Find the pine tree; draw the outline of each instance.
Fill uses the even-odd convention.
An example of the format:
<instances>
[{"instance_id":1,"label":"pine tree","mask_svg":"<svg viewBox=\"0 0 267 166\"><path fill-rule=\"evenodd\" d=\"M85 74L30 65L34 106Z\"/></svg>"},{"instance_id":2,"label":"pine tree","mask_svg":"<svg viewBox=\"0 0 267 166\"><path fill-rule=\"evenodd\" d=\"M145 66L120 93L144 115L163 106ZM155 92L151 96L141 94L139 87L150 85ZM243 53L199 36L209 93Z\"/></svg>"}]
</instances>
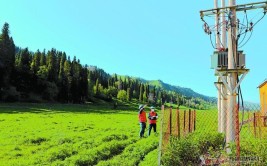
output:
<instances>
[{"instance_id":1,"label":"pine tree","mask_svg":"<svg viewBox=\"0 0 267 166\"><path fill-rule=\"evenodd\" d=\"M59 70L58 81L59 89L58 100L62 102L68 102L68 80L66 75L64 71L64 67L65 61L67 66L66 54L64 52L60 60L60 65Z\"/></svg>"},{"instance_id":2,"label":"pine tree","mask_svg":"<svg viewBox=\"0 0 267 166\"><path fill-rule=\"evenodd\" d=\"M72 101L75 103L80 103L81 101L81 92L82 94L80 87L79 87L81 79L80 80L80 75L82 66L79 63L79 59L77 62L76 57L75 55L71 65L71 70L72 80L71 85Z\"/></svg>"},{"instance_id":3,"label":"pine tree","mask_svg":"<svg viewBox=\"0 0 267 166\"><path fill-rule=\"evenodd\" d=\"M18 70L19 68L20 72L29 73L30 71L31 56L28 50L28 48L23 49L20 53L19 51L20 56L19 56L20 58L18 62Z\"/></svg>"},{"instance_id":4,"label":"pine tree","mask_svg":"<svg viewBox=\"0 0 267 166\"><path fill-rule=\"evenodd\" d=\"M44 49L43 52L41 54L40 62L40 66L45 66L46 64L46 52Z\"/></svg>"},{"instance_id":5,"label":"pine tree","mask_svg":"<svg viewBox=\"0 0 267 166\"><path fill-rule=\"evenodd\" d=\"M123 89L126 91L127 91L128 83L127 85L126 77L124 77L123 85Z\"/></svg>"},{"instance_id":6,"label":"pine tree","mask_svg":"<svg viewBox=\"0 0 267 166\"><path fill-rule=\"evenodd\" d=\"M59 81L63 81L62 80L65 74L64 71L64 64L66 60L66 56L65 52L64 52L60 60L59 73L58 77Z\"/></svg>"},{"instance_id":7,"label":"pine tree","mask_svg":"<svg viewBox=\"0 0 267 166\"><path fill-rule=\"evenodd\" d=\"M34 82L32 79L30 67L31 59L31 55L27 48L23 49L17 54L19 54L18 56L19 58L17 66L17 75L14 81L14 83L16 87L17 90L25 93L29 93L33 88Z\"/></svg>"},{"instance_id":8,"label":"pine tree","mask_svg":"<svg viewBox=\"0 0 267 166\"><path fill-rule=\"evenodd\" d=\"M10 75L13 69L14 69L15 59L15 46L12 38L10 37L9 36L9 24L7 23L5 23L2 29L2 33L0 36L0 91L3 86L8 86L9 84L10 79Z\"/></svg>"},{"instance_id":9,"label":"pine tree","mask_svg":"<svg viewBox=\"0 0 267 166\"><path fill-rule=\"evenodd\" d=\"M99 95L99 79L97 79L95 85L95 95Z\"/></svg>"},{"instance_id":10,"label":"pine tree","mask_svg":"<svg viewBox=\"0 0 267 166\"><path fill-rule=\"evenodd\" d=\"M143 100L143 84L141 83L139 90L139 101L142 102Z\"/></svg>"},{"instance_id":11,"label":"pine tree","mask_svg":"<svg viewBox=\"0 0 267 166\"><path fill-rule=\"evenodd\" d=\"M71 65L70 58L68 55L68 61L67 59L64 63L64 74L66 78L66 80L65 84L64 84L66 88L65 90L67 95L66 100L67 98L67 102L69 102L71 98L70 87L72 81L71 70Z\"/></svg>"},{"instance_id":12,"label":"pine tree","mask_svg":"<svg viewBox=\"0 0 267 166\"><path fill-rule=\"evenodd\" d=\"M88 97L88 74L87 65L84 66L86 67L83 67L80 73L80 77L81 79L80 83L79 88L81 92L81 97L84 102Z\"/></svg>"},{"instance_id":13,"label":"pine tree","mask_svg":"<svg viewBox=\"0 0 267 166\"><path fill-rule=\"evenodd\" d=\"M116 83L118 80L116 72L114 78Z\"/></svg>"},{"instance_id":14,"label":"pine tree","mask_svg":"<svg viewBox=\"0 0 267 166\"><path fill-rule=\"evenodd\" d=\"M148 83L146 93L146 94L148 98L150 91L150 87Z\"/></svg>"},{"instance_id":15,"label":"pine tree","mask_svg":"<svg viewBox=\"0 0 267 166\"><path fill-rule=\"evenodd\" d=\"M38 69L39 71L40 64L41 54L39 50L37 50L37 52L33 55L33 59L31 63L31 70L36 76Z\"/></svg>"},{"instance_id":16,"label":"pine tree","mask_svg":"<svg viewBox=\"0 0 267 166\"><path fill-rule=\"evenodd\" d=\"M131 101L132 97L131 93L131 89L129 88L127 88L127 101Z\"/></svg>"},{"instance_id":17,"label":"pine tree","mask_svg":"<svg viewBox=\"0 0 267 166\"><path fill-rule=\"evenodd\" d=\"M52 82L56 82L57 80L57 76L56 61L56 50L54 49L50 50L52 51L48 51L47 60L48 77L48 80Z\"/></svg>"},{"instance_id":18,"label":"pine tree","mask_svg":"<svg viewBox=\"0 0 267 166\"><path fill-rule=\"evenodd\" d=\"M144 88L145 90L143 94L143 102L146 103L147 101L147 88Z\"/></svg>"},{"instance_id":19,"label":"pine tree","mask_svg":"<svg viewBox=\"0 0 267 166\"><path fill-rule=\"evenodd\" d=\"M178 94L177 96L177 100L176 98L177 104L178 108L180 105L180 99Z\"/></svg>"}]
</instances>

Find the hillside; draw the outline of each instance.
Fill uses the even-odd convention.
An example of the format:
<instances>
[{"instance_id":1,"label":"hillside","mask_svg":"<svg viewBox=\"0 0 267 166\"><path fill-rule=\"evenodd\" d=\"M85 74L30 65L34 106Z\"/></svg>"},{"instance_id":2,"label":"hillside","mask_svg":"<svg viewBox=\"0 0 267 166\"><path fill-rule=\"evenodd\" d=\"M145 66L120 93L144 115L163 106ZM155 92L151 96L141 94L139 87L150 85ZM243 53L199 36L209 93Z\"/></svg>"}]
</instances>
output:
<instances>
[{"instance_id":1,"label":"hillside","mask_svg":"<svg viewBox=\"0 0 267 166\"><path fill-rule=\"evenodd\" d=\"M152 86L154 86L158 89L169 91L173 91L178 93L187 97L200 98L206 101L211 102L216 102L217 100L217 98L208 96L201 94L200 94L189 88L187 88L175 85L171 85L162 81L163 80L147 80L143 78L137 77L126 76L122 75L118 75L119 78L120 76L122 80L126 78L127 77L131 77L133 79L138 80L143 83L146 83Z\"/></svg>"},{"instance_id":2,"label":"hillside","mask_svg":"<svg viewBox=\"0 0 267 166\"><path fill-rule=\"evenodd\" d=\"M216 100L216 98L215 97L211 97L200 94L192 90L193 89L177 86L175 86L165 83L161 80L151 80L153 81L148 81L149 84L168 91L173 91L188 97L200 98L206 101L210 101L215 102Z\"/></svg>"},{"instance_id":3,"label":"hillside","mask_svg":"<svg viewBox=\"0 0 267 166\"><path fill-rule=\"evenodd\" d=\"M64 51L60 51L54 48L42 51L38 50L34 52L27 48L21 48L16 46L9 32L9 24L5 22L1 36L6 36L0 42L0 101L9 102L49 102L74 103L84 103L88 101L93 102L96 98L110 102L116 99L127 101L136 100L143 103L152 103L156 106L168 101L179 102L179 105L187 105L195 108L202 109L211 102L217 99L197 93L190 89L177 86L170 85L160 80L152 81L148 81L144 79L126 76L119 76L115 74L112 76L104 70L95 66L89 65L82 65L79 59L75 56L71 59L69 55Z\"/></svg>"}]
</instances>

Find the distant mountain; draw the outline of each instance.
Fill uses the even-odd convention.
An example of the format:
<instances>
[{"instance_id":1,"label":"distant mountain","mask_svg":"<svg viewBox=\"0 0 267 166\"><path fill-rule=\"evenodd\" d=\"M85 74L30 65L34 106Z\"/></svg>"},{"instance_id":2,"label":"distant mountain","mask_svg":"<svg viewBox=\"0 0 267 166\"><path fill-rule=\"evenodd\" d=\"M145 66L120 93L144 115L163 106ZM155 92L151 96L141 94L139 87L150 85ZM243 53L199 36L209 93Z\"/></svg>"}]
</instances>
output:
<instances>
[{"instance_id":1,"label":"distant mountain","mask_svg":"<svg viewBox=\"0 0 267 166\"><path fill-rule=\"evenodd\" d=\"M142 78L132 77L130 78L137 79L144 83L148 83L148 84L167 91L173 91L185 96L189 97L200 98L206 101L211 102L216 102L217 100L217 98L213 97L211 97L204 95L198 93L189 88L179 87L181 86L176 86L165 83L161 80L146 80ZM126 77L128 76L118 76L122 78Z\"/></svg>"},{"instance_id":2,"label":"distant mountain","mask_svg":"<svg viewBox=\"0 0 267 166\"><path fill-rule=\"evenodd\" d=\"M181 86L175 86L165 83L161 80L151 80L153 81L148 81L149 84L168 91L173 91L188 97L201 98L206 101L216 102L214 101L218 100L214 97L211 97L200 94L196 92L189 88L179 87Z\"/></svg>"}]
</instances>

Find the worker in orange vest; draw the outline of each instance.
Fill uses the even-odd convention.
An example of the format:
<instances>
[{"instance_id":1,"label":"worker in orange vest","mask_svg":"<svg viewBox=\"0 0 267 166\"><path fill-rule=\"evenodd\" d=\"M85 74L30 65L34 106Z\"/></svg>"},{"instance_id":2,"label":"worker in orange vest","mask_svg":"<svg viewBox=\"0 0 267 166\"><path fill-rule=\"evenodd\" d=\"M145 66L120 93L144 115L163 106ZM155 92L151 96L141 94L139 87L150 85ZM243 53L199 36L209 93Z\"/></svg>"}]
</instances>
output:
<instances>
[{"instance_id":1,"label":"worker in orange vest","mask_svg":"<svg viewBox=\"0 0 267 166\"><path fill-rule=\"evenodd\" d=\"M158 118L158 116L156 112L155 113L155 109L153 106L149 108L151 109L149 113L148 112L149 125L148 136L150 136L151 130L153 127L155 134L156 132L156 122Z\"/></svg>"},{"instance_id":2,"label":"worker in orange vest","mask_svg":"<svg viewBox=\"0 0 267 166\"><path fill-rule=\"evenodd\" d=\"M139 105L139 114L138 114L140 125L140 135L139 133L140 138L144 137L145 127L146 129L146 122L147 122L145 110L144 111L145 105Z\"/></svg>"}]
</instances>

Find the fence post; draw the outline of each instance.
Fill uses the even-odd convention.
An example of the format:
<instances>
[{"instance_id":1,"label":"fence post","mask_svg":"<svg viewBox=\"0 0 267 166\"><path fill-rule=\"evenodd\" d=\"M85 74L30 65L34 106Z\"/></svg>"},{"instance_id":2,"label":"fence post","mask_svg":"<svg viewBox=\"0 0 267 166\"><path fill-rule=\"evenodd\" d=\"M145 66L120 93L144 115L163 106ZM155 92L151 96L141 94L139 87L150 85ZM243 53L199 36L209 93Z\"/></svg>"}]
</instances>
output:
<instances>
[{"instance_id":1,"label":"fence post","mask_svg":"<svg viewBox=\"0 0 267 166\"><path fill-rule=\"evenodd\" d=\"M256 113L253 113L253 121L254 133L255 137L257 137L256 128Z\"/></svg>"},{"instance_id":2,"label":"fence post","mask_svg":"<svg viewBox=\"0 0 267 166\"><path fill-rule=\"evenodd\" d=\"M262 131L261 129L262 125L261 127L262 123L262 120L261 113L258 113L258 119L257 123L259 128L259 137L261 140L262 136Z\"/></svg>"},{"instance_id":3,"label":"fence post","mask_svg":"<svg viewBox=\"0 0 267 166\"><path fill-rule=\"evenodd\" d=\"M183 129L184 133L184 137L186 134L186 110L184 110L184 122L183 126L185 127Z\"/></svg>"},{"instance_id":4,"label":"fence post","mask_svg":"<svg viewBox=\"0 0 267 166\"><path fill-rule=\"evenodd\" d=\"M161 129L160 136L159 145L158 160L158 166L162 165L161 164L161 161L162 147L163 131L163 127L164 113L164 105L162 105L161 110Z\"/></svg>"},{"instance_id":5,"label":"fence post","mask_svg":"<svg viewBox=\"0 0 267 166\"><path fill-rule=\"evenodd\" d=\"M170 107L170 116L169 119L170 117L169 121L170 129L169 131L171 136L172 134L172 107Z\"/></svg>"},{"instance_id":6,"label":"fence post","mask_svg":"<svg viewBox=\"0 0 267 166\"><path fill-rule=\"evenodd\" d=\"M194 110L194 132L196 129L196 110Z\"/></svg>"},{"instance_id":7,"label":"fence post","mask_svg":"<svg viewBox=\"0 0 267 166\"><path fill-rule=\"evenodd\" d=\"M188 125L189 133L191 133L191 109L189 109L189 121Z\"/></svg>"},{"instance_id":8,"label":"fence post","mask_svg":"<svg viewBox=\"0 0 267 166\"><path fill-rule=\"evenodd\" d=\"M178 107L176 111L177 119L176 117L177 126L176 124L177 128L177 135L179 139L180 137L180 118L179 111Z\"/></svg>"},{"instance_id":9,"label":"fence post","mask_svg":"<svg viewBox=\"0 0 267 166\"><path fill-rule=\"evenodd\" d=\"M250 133L251 131L251 127L250 116L250 112L248 112L248 121L249 119L248 127Z\"/></svg>"}]
</instances>

